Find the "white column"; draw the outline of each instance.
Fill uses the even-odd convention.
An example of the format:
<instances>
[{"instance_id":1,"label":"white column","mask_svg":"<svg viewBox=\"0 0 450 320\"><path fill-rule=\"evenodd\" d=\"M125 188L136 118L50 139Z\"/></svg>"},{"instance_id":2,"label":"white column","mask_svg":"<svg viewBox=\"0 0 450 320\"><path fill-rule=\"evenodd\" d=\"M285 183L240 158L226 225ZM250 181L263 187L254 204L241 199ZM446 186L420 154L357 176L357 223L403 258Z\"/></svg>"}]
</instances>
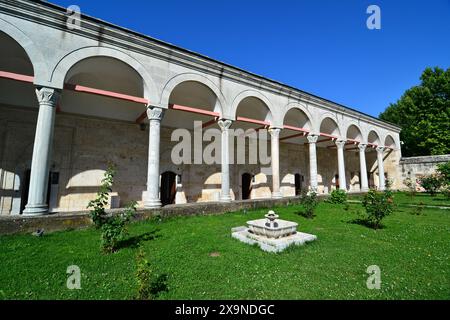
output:
<instances>
[{"instance_id":1,"label":"white column","mask_svg":"<svg viewBox=\"0 0 450 320\"><path fill-rule=\"evenodd\" d=\"M359 151L360 167L360 175L361 179L360 184L360 191L364 192L368 191L368 181L366 163L365 154L365 150L367 145L365 144L359 143L361 144L358 144Z\"/></svg>"},{"instance_id":2,"label":"white column","mask_svg":"<svg viewBox=\"0 0 450 320\"><path fill-rule=\"evenodd\" d=\"M316 147L316 143L318 139L319 136L317 135L312 134L308 134L307 138L309 143L309 156L310 178L310 187L311 191L316 192L317 192L318 183L317 174L317 166Z\"/></svg>"},{"instance_id":3,"label":"white column","mask_svg":"<svg viewBox=\"0 0 450 320\"><path fill-rule=\"evenodd\" d=\"M39 110L36 128L32 159L30 180L28 202L23 213L26 215L40 215L48 213L47 195L48 185L49 169L52 150L54 126L56 105L60 95L59 91L55 89L46 87L36 88L36 92L39 104Z\"/></svg>"},{"instance_id":4,"label":"white column","mask_svg":"<svg viewBox=\"0 0 450 320\"><path fill-rule=\"evenodd\" d=\"M270 128L269 131L271 135L271 156L272 178L273 185L272 190L272 198L282 198L282 195L280 191L280 187L279 164L279 138L280 128Z\"/></svg>"},{"instance_id":5,"label":"white column","mask_svg":"<svg viewBox=\"0 0 450 320\"><path fill-rule=\"evenodd\" d=\"M384 146L380 146L376 148L377 152L378 171L379 179L379 190L383 190L385 189L385 185L384 166L383 160L384 150Z\"/></svg>"},{"instance_id":6,"label":"white column","mask_svg":"<svg viewBox=\"0 0 450 320\"><path fill-rule=\"evenodd\" d=\"M149 140L148 161L147 184L147 189L143 194L144 207L151 208L160 207L161 203L159 195L159 186L160 174L159 170L160 154L160 125L165 111L161 108L148 106L147 110L147 114L149 121Z\"/></svg>"},{"instance_id":7,"label":"white column","mask_svg":"<svg viewBox=\"0 0 450 320\"><path fill-rule=\"evenodd\" d=\"M346 181L345 168L344 151L344 147L347 141L343 140L336 140L335 143L337 147L338 165L339 185L339 189L346 191L347 190Z\"/></svg>"},{"instance_id":8,"label":"white column","mask_svg":"<svg viewBox=\"0 0 450 320\"><path fill-rule=\"evenodd\" d=\"M222 119L217 122L221 130L221 189L221 193L220 202L231 202L230 189L230 184L229 161L229 129L232 123L231 120Z\"/></svg>"}]
</instances>

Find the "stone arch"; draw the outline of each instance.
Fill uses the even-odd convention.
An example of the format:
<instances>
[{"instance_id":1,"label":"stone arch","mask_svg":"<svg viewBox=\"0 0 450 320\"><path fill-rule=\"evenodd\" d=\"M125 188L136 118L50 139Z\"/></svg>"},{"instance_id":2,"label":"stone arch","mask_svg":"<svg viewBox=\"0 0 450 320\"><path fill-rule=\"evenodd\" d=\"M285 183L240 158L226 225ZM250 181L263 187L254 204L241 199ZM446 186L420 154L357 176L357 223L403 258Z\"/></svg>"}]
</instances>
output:
<instances>
[{"instance_id":1,"label":"stone arch","mask_svg":"<svg viewBox=\"0 0 450 320\"><path fill-rule=\"evenodd\" d=\"M351 127L355 127L359 132L360 136L360 142L363 142L364 140L364 133L362 129L359 124L355 121L349 121L343 125L343 129L342 134L345 134L345 138L349 138L349 129L351 129ZM350 138L352 138L351 136Z\"/></svg>"},{"instance_id":2,"label":"stone arch","mask_svg":"<svg viewBox=\"0 0 450 320\"><path fill-rule=\"evenodd\" d=\"M164 107L168 107L170 96L174 89L181 83L191 81L200 83L204 85L210 89L216 96L218 100L220 106L220 110L218 111L223 118L225 113L224 107L225 109L227 105L225 98L222 93L216 85L209 79L205 76L195 73L183 73L173 77L165 84L161 94L160 105Z\"/></svg>"},{"instance_id":3,"label":"stone arch","mask_svg":"<svg viewBox=\"0 0 450 320\"><path fill-rule=\"evenodd\" d=\"M141 77L144 84L144 98L148 99L151 105L156 105L159 100L159 96L158 91L151 76L150 75L141 63L129 55L119 50L107 47L84 47L71 52L64 56L55 66L50 76L49 81L54 87L62 89L64 85L64 81L67 73L75 64L85 59L93 57L107 57L116 59L128 65L136 71Z\"/></svg>"},{"instance_id":4,"label":"stone arch","mask_svg":"<svg viewBox=\"0 0 450 320\"><path fill-rule=\"evenodd\" d=\"M365 136L366 141L365 142L369 143L373 143L378 145L382 145L382 136L379 131L374 127L372 126L368 128L368 129ZM374 137L372 134L372 133L375 135Z\"/></svg>"},{"instance_id":5,"label":"stone arch","mask_svg":"<svg viewBox=\"0 0 450 320\"><path fill-rule=\"evenodd\" d=\"M315 130L313 129L316 128L315 119L311 113L309 111L306 105L302 103L298 102L292 102L287 105L286 104L285 110L282 115L283 121L284 123L284 120L288 112L292 109L297 109L304 113L308 119L310 123L311 130Z\"/></svg>"},{"instance_id":6,"label":"stone arch","mask_svg":"<svg viewBox=\"0 0 450 320\"><path fill-rule=\"evenodd\" d=\"M259 92L254 90L246 90L239 93L233 100L230 112L230 115L234 121L237 115L237 109L240 103L245 99L251 97L258 99L267 107L269 114L268 118L270 123L274 126L278 126L282 127L282 121L275 121L275 115L273 106L270 101L266 96Z\"/></svg>"},{"instance_id":7,"label":"stone arch","mask_svg":"<svg viewBox=\"0 0 450 320\"><path fill-rule=\"evenodd\" d=\"M394 138L391 134L387 133L384 137L382 141L383 141L384 145L384 146L394 148L398 148L397 144Z\"/></svg>"},{"instance_id":8,"label":"stone arch","mask_svg":"<svg viewBox=\"0 0 450 320\"><path fill-rule=\"evenodd\" d=\"M339 123L336 116L333 114L328 112L323 114L322 115L317 123L318 127L316 128L317 132L321 133L321 127L325 120L326 121L328 119L332 121L336 126L337 133L336 135L340 138L342 138L341 126L340 128Z\"/></svg>"},{"instance_id":9,"label":"stone arch","mask_svg":"<svg viewBox=\"0 0 450 320\"><path fill-rule=\"evenodd\" d=\"M3 32L19 44L24 50L30 60L33 67L34 79L34 83L37 84L45 85L47 81L49 74L49 69L45 59L42 53L28 36L18 28L7 21L1 18L0 19L0 31Z\"/></svg>"}]
</instances>

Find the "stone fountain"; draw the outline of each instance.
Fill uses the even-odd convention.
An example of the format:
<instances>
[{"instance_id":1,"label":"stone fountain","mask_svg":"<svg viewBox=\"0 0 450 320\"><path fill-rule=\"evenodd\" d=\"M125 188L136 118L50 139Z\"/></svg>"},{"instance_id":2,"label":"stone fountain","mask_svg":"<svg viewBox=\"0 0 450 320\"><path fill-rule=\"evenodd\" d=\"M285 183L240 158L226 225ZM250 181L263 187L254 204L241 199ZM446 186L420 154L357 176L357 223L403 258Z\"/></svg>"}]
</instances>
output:
<instances>
[{"instance_id":1,"label":"stone fountain","mask_svg":"<svg viewBox=\"0 0 450 320\"><path fill-rule=\"evenodd\" d=\"M271 210L265 215L265 219L262 219L247 221L247 226L236 227L232 229L232 237L244 242L252 245L256 243L262 250L270 252L280 252L282 251L291 245L301 245L307 242L316 240L318 238L314 235L300 232L297 231L298 224L294 222L278 219L280 217Z\"/></svg>"}]
</instances>

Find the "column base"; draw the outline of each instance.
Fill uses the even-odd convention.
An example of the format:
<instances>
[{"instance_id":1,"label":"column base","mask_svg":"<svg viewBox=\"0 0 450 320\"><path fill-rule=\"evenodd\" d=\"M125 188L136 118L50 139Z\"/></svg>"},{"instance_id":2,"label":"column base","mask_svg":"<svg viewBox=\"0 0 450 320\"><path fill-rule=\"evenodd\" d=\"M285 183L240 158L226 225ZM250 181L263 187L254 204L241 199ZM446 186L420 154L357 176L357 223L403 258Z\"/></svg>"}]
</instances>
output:
<instances>
[{"instance_id":1,"label":"column base","mask_svg":"<svg viewBox=\"0 0 450 320\"><path fill-rule=\"evenodd\" d=\"M283 198L283 196L281 192L273 192L272 194L272 198L274 199L278 199Z\"/></svg>"},{"instance_id":2,"label":"column base","mask_svg":"<svg viewBox=\"0 0 450 320\"><path fill-rule=\"evenodd\" d=\"M227 196L221 196L220 198L220 202L227 202L227 203L232 201L231 197L229 195Z\"/></svg>"},{"instance_id":3,"label":"column base","mask_svg":"<svg viewBox=\"0 0 450 320\"><path fill-rule=\"evenodd\" d=\"M147 192L143 192L143 200L144 208L149 208L147 209L154 208L158 208L162 206L160 199L155 199L149 196Z\"/></svg>"},{"instance_id":4,"label":"column base","mask_svg":"<svg viewBox=\"0 0 450 320\"><path fill-rule=\"evenodd\" d=\"M49 213L49 208L47 204L27 204L23 212L23 215L26 216L34 216L45 215Z\"/></svg>"}]
</instances>

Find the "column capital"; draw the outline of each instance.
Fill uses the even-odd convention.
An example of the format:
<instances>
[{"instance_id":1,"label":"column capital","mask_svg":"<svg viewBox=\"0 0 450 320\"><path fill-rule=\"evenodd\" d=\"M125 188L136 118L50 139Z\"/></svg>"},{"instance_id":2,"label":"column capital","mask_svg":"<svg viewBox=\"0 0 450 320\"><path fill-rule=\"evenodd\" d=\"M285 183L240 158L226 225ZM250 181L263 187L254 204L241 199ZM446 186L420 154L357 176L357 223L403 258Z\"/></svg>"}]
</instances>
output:
<instances>
[{"instance_id":1,"label":"column capital","mask_svg":"<svg viewBox=\"0 0 450 320\"><path fill-rule=\"evenodd\" d=\"M217 122L222 132L228 130L232 124L233 121L228 119L219 119L221 120L217 120L219 121Z\"/></svg>"},{"instance_id":2,"label":"column capital","mask_svg":"<svg viewBox=\"0 0 450 320\"><path fill-rule=\"evenodd\" d=\"M367 144L361 143L360 144L359 142L358 147L361 152L364 152L367 146Z\"/></svg>"},{"instance_id":3,"label":"column capital","mask_svg":"<svg viewBox=\"0 0 450 320\"><path fill-rule=\"evenodd\" d=\"M149 120L154 120L161 121L164 115L164 112L165 110L159 107L148 106L147 109L147 116Z\"/></svg>"},{"instance_id":4,"label":"column capital","mask_svg":"<svg viewBox=\"0 0 450 320\"><path fill-rule=\"evenodd\" d=\"M384 152L385 148L384 146L377 146L376 149L377 152L380 153Z\"/></svg>"},{"instance_id":5,"label":"column capital","mask_svg":"<svg viewBox=\"0 0 450 320\"><path fill-rule=\"evenodd\" d=\"M56 106L56 104L60 96L60 90L48 87L36 87L35 91L37 96L38 101L40 105L47 105L52 107Z\"/></svg>"},{"instance_id":6,"label":"column capital","mask_svg":"<svg viewBox=\"0 0 450 320\"><path fill-rule=\"evenodd\" d=\"M268 129L269 132L272 137L277 138L279 137L279 134L281 130L280 128L272 127Z\"/></svg>"},{"instance_id":7,"label":"column capital","mask_svg":"<svg viewBox=\"0 0 450 320\"><path fill-rule=\"evenodd\" d=\"M307 137L307 139L310 144L313 143L315 144L317 142L319 135L312 134L308 134Z\"/></svg>"},{"instance_id":8,"label":"column capital","mask_svg":"<svg viewBox=\"0 0 450 320\"><path fill-rule=\"evenodd\" d=\"M346 141L347 140L336 140L335 143L338 149L343 149L344 145L345 147Z\"/></svg>"}]
</instances>

